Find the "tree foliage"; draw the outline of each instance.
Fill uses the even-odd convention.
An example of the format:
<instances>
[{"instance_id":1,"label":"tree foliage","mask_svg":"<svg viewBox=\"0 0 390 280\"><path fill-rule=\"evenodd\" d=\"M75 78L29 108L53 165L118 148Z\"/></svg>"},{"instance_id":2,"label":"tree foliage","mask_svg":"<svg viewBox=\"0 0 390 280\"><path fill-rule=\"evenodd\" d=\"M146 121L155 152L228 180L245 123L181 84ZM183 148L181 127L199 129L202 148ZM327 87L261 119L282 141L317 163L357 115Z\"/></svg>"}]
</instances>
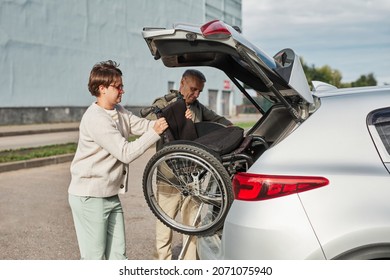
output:
<instances>
[{"instance_id":1,"label":"tree foliage","mask_svg":"<svg viewBox=\"0 0 390 280\"><path fill-rule=\"evenodd\" d=\"M377 85L377 82L373 74L374 73L371 73L367 75L361 75L359 79L358 79L354 82L351 83L351 86L354 87L366 86Z\"/></svg>"},{"instance_id":2,"label":"tree foliage","mask_svg":"<svg viewBox=\"0 0 390 280\"><path fill-rule=\"evenodd\" d=\"M335 86L339 88L351 87L372 86L378 85L373 73L372 72L366 75L362 75L355 81L348 83L342 83L342 75L340 71L336 69L332 69L331 67L327 65L320 67L315 67L315 65L310 66L306 64L301 57L301 62L308 81L310 85L313 80L324 82Z\"/></svg>"}]
</instances>

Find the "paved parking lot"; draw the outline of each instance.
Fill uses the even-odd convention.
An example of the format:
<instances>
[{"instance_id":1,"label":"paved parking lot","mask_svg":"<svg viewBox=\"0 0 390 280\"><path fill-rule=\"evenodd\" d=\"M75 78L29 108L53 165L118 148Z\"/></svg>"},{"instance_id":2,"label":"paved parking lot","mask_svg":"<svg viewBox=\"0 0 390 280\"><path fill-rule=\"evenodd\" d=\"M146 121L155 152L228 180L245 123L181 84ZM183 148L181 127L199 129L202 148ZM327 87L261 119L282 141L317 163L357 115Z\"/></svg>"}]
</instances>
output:
<instances>
[{"instance_id":1,"label":"paved parking lot","mask_svg":"<svg viewBox=\"0 0 390 280\"><path fill-rule=\"evenodd\" d=\"M33 260L71 260L80 258L71 214L67 199L67 189L70 181L69 162L60 164L0 173L0 259ZM128 258L138 260L153 259L155 234L154 230L155 218L149 209L143 196L141 183L143 170L147 160L154 154L154 148L151 148L141 157L132 163L130 167L131 173L131 179L129 185L129 192L121 197L125 213ZM180 252L180 242L175 242L175 256ZM176 236L176 240L181 239Z\"/></svg>"}]
</instances>

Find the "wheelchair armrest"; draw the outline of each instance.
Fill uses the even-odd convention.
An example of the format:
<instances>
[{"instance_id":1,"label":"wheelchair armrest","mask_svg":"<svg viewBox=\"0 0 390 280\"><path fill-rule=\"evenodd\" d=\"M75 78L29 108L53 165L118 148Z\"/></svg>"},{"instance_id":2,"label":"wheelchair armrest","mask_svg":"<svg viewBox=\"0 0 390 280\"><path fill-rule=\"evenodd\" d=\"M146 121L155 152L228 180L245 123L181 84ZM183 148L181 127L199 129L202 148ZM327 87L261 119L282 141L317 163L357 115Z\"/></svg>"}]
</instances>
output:
<instances>
[{"instance_id":1,"label":"wheelchair armrest","mask_svg":"<svg viewBox=\"0 0 390 280\"><path fill-rule=\"evenodd\" d=\"M230 163L233 161L243 160L247 163L248 167L252 165L253 164L253 160L251 156L244 154L237 154L234 153L230 154L224 155L221 157L223 165L225 163Z\"/></svg>"},{"instance_id":2,"label":"wheelchair armrest","mask_svg":"<svg viewBox=\"0 0 390 280\"><path fill-rule=\"evenodd\" d=\"M263 145L267 150L269 147L269 145L267 141L261 136L251 135L252 138L251 147L255 147L261 145Z\"/></svg>"}]
</instances>

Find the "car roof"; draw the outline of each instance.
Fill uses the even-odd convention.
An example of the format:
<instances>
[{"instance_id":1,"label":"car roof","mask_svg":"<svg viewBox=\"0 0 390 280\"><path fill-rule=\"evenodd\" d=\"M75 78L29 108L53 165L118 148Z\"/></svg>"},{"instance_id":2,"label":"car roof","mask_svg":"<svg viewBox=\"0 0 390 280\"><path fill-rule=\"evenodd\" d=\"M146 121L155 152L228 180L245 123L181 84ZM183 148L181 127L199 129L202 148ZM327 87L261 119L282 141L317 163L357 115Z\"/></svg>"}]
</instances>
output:
<instances>
[{"instance_id":1,"label":"car roof","mask_svg":"<svg viewBox=\"0 0 390 280\"><path fill-rule=\"evenodd\" d=\"M333 97L337 96L361 94L366 93L372 93L384 91L390 91L390 85L385 85L383 86L372 86L358 87L344 88L340 88L332 87L334 88L329 88L326 90L317 90L313 92L314 95L321 98Z\"/></svg>"}]
</instances>

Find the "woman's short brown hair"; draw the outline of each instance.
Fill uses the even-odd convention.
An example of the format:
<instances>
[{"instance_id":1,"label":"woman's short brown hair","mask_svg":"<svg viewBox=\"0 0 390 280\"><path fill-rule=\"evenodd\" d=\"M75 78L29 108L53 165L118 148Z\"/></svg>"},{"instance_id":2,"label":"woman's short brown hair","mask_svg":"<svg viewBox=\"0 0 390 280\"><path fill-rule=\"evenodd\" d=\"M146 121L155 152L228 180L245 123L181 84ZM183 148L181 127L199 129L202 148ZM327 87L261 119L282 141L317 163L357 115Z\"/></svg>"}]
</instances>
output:
<instances>
[{"instance_id":1,"label":"woman's short brown hair","mask_svg":"<svg viewBox=\"0 0 390 280\"><path fill-rule=\"evenodd\" d=\"M102 85L106 87L113 83L117 80L122 76L122 71L118 68L119 64L112 60L108 60L95 64L91 70L89 79L88 88L90 92L93 96L99 96L99 86Z\"/></svg>"}]
</instances>

